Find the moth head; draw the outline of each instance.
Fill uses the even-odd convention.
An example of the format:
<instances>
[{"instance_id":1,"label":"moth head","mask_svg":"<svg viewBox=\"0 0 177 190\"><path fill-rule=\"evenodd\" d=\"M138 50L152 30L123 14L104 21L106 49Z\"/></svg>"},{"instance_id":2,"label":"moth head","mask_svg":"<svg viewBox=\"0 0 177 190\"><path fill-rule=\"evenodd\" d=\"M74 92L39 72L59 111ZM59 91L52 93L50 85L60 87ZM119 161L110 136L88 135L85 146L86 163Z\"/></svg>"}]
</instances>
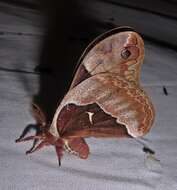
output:
<instances>
[{"instance_id":1,"label":"moth head","mask_svg":"<svg viewBox=\"0 0 177 190\"><path fill-rule=\"evenodd\" d=\"M38 133L40 134L39 137L40 140L43 141L48 142L50 144L54 144L57 140L58 139L49 132L49 131L51 124L51 123L47 121L46 116L42 109L37 105L33 103L32 106L32 114L36 121Z\"/></svg>"},{"instance_id":2,"label":"moth head","mask_svg":"<svg viewBox=\"0 0 177 190\"><path fill-rule=\"evenodd\" d=\"M126 32L122 32L111 35L97 43L89 52L83 61L86 70L92 75L99 74L97 73L109 72L116 73L120 75L125 74L124 72L128 71L131 66L131 68L136 67L140 67L144 57L144 45L143 41L141 37L138 33L131 31L124 31Z\"/></svg>"},{"instance_id":3,"label":"moth head","mask_svg":"<svg viewBox=\"0 0 177 190\"><path fill-rule=\"evenodd\" d=\"M47 121L44 113L40 108L40 107L35 104L32 104L32 113L36 121L36 125L28 125L24 130L18 139L16 139L16 141L17 143L27 141L33 140L33 144L31 148L27 151L26 150L26 154L30 154L36 151L41 149L46 146L51 145L55 146L56 151L59 163L60 166L61 164L61 159L63 152L63 150L64 142L62 138L59 138L51 134L49 131L51 125ZM36 126L36 135L29 136L25 137L31 128L35 128L33 127Z\"/></svg>"}]
</instances>

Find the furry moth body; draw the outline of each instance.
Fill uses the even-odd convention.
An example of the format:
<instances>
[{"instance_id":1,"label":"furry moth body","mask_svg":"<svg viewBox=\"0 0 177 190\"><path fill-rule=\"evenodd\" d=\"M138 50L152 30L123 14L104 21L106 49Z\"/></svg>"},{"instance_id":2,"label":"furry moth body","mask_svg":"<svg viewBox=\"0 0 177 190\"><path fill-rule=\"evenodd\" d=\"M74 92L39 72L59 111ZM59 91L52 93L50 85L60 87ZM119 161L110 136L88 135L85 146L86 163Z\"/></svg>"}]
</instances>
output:
<instances>
[{"instance_id":1,"label":"furry moth body","mask_svg":"<svg viewBox=\"0 0 177 190\"><path fill-rule=\"evenodd\" d=\"M153 106L150 99L140 85L140 71L144 56L144 44L142 38L130 28L123 27L121 28L117 28L102 35L90 44L81 57L72 83L70 88L57 109L51 124L48 124L42 111L39 107L33 104L33 113L39 127L39 133L34 136L26 137L22 134L17 142L32 140L41 141L36 147L32 147L27 153L31 153L48 145L54 145L60 164L60 160L63 154L63 149L82 158L85 159L89 156L89 147L83 138L90 137L131 137L135 138L143 136L149 131L153 123L155 115Z\"/></svg>"}]
</instances>

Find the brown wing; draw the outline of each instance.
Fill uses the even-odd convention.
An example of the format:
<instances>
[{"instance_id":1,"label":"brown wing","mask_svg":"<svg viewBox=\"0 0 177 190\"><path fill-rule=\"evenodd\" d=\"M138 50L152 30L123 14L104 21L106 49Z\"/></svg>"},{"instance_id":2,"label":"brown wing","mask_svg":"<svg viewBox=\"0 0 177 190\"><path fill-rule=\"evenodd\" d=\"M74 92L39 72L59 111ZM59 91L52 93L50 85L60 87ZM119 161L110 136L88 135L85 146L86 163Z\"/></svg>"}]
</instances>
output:
<instances>
[{"instance_id":1,"label":"brown wing","mask_svg":"<svg viewBox=\"0 0 177 190\"><path fill-rule=\"evenodd\" d=\"M60 113L57 121L57 125L59 132L60 136L65 138L68 137L82 137L81 133L87 132L87 137L88 137L90 133L90 136L99 137L126 137L130 136L128 134L125 126L116 122L116 118L113 117L108 114L107 114L106 114L96 103L83 106L73 105L75 104L69 104L62 109ZM76 135L76 131L80 131L77 135L73 136L73 131ZM83 137L85 136L84 134Z\"/></svg>"},{"instance_id":2,"label":"brown wing","mask_svg":"<svg viewBox=\"0 0 177 190\"><path fill-rule=\"evenodd\" d=\"M127 129L129 134L135 137L145 135L151 127L154 119L154 111L151 102L145 93L139 86L139 80L140 68L144 55L144 46L141 38L136 32L126 32L122 32L113 34L95 44L85 56L83 56L82 62L79 67L70 89L61 103L56 112L52 124L51 131L57 135L61 135L68 130L74 130L73 128L80 130L78 127L83 125L88 127L88 122L84 123L86 118L78 119L87 115L87 119L96 114L89 111L88 105L96 103L103 112L113 118L116 125L123 124ZM84 106L86 109L76 109L80 106ZM75 123L73 118L77 118L78 121ZM109 123L108 127L113 125Z\"/></svg>"},{"instance_id":3,"label":"brown wing","mask_svg":"<svg viewBox=\"0 0 177 190\"><path fill-rule=\"evenodd\" d=\"M107 114L95 103L90 105L84 106L79 106L72 104L70 104L66 106L62 109L60 113L57 121L57 125L59 132L60 136L65 139L65 147L67 151L71 153L79 156L80 158L85 159L88 157L89 152L89 148L85 141L82 137L129 137L125 126L117 123L115 118L114 118Z\"/></svg>"},{"instance_id":4,"label":"brown wing","mask_svg":"<svg viewBox=\"0 0 177 190\"><path fill-rule=\"evenodd\" d=\"M107 62L109 62L113 60L109 60L110 56L105 54L103 58L102 53L101 51L97 51L98 48L99 50L101 46L103 51L103 52L109 50L110 48L110 44L114 41L120 44L119 46L122 48L118 49L119 48L115 47L117 50L117 55L120 54L121 56L121 52L118 52L123 49L124 49L124 43L126 43L126 38L128 38L128 35L122 36L124 39L117 41L118 37L119 37L119 33L121 33L125 32L130 33L135 30L132 29L134 28L123 26L125 27L119 27L109 31L99 36L94 40L90 43L83 53L79 60L76 68L76 72L74 72L74 77L71 85L70 88L71 89L78 84L89 77L94 75L94 69L95 71L101 62L100 59L101 58ZM88 69L88 65L87 60L92 58L91 69ZM117 62L125 62L126 60L119 59L119 61L117 58ZM110 54L114 54L114 51L111 51ZM122 41L124 40L125 42ZM87 69L86 67L87 65Z\"/></svg>"},{"instance_id":5,"label":"brown wing","mask_svg":"<svg viewBox=\"0 0 177 190\"><path fill-rule=\"evenodd\" d=\"M135 137L143 136L149 131L152 126L154 119L154 111L153 106L149 98L141 88L128 82L115 74L109 73L103 73L91 77L85 80L74 88L70 90L61 103L56 112L53 122L53 128L58 130L58 133L62 135L67 131L72 130L79 130L98 125L100 127L121 127L121 129L127 129L129 135Z\"/></svg>"},{"instance_id":6,"label":"brown wing","mask_svg":"<svg viewBox=\"0 0 177 190\"><path fill-rule=\"evenodd\" d=\"M85 58L94 47L95 46L99 43L104 40L109 36L120 33L121 32L129 31L133 31L133 29L129 27L120 27L115 29L114 29L103 34L98 37L88 45L84 52L80 58L77 65L76 72L71 85L70 88L71 89L83 81L92 76L92 72L96 69L99 64L92 68L92 71L88 71L85 66ZM77 148L74 147L76 146L72 146L73 142L75 145L79 141L81 142L78 144L82 144L82 142L84 142L84 139L80 138L77 138L77 140L73 139L72 138L72 143L70 142L68 142L68 145L73 148L72 149L73 152L78 152ZM69 117L68 115L72 116L72 112L68 113L65 112L66 116L67 114L67 118ZM108 47L110 43L106 42L104 43L106 44L108 43ZM96 58L95 61L95 62L99 62ZM83 144L83 148L85 145L85 143L84 143ZM63 123L65 124L65 119ZM107 133L106 131L107 135L108 135L108 130ZM121 133L119 130L118 133ZM96 134L95 131L94 134ZM110 133L111 137L113 134L111 135ZM96 56L96 53L95 54ZM67 107L68 109L68 106ZM115 127L115 124L114 125Z\"/></svg>"},{"instance_id":7,"label":"brown wing","mask_svg":"<svg viewBox=\"0 0 177 190\"><path fill-rule=\"evenodd\" d=\"M85 141L82 137L130 137L128 134L125 126L117 123L115 118L112 117L102 111L100 107L96 104L93 104L85 106L77 106L73 104L68 104L70 105L65 106L60 113L57 122L58 129L61 137L65 139L65 148L68 152L78 156L83 159L87 158L89 154L89 148ZM62 120L59 119L62 118Z\"/></svg>"},{"instance_id":8,"label":"brown wing","mask_svg":"<svg viewBox=\"0 0 177 190\"><path fill-rule=\"evenodd\" d=\"M126 132L120 128L115 126L106 126L104 127L98 127L83 129L79 129L68 131L65 133L63 135L64 138L70 138L74 139L80 137L85 138L89 137L102 138L116 138L125 137L127 134L127 137L132 137L126 133L128 132Z\"/></svg>"},{"instance_id":9,"label":"brown wing","mask_svg":"<svg viewBox=\"0 0 177 190\"><path fill-rule=\"evenodd\" d=\"M144 44L142 38L135 32L129 29L123 31L118 29L113 30L99 37L90 44L86 49L79 62L77 71L75 75L72 83L70 89L71 89L83 81L91 76L105 72L112 72L116 74L130 82L137 84L139 84L141 64L142 64L144 57Z\"/></svg>"},{"instance_id":10,"label":"brown wing","mask_svg":"<svg viewBox=\"0 0 177 190\"><path fill-rule=\"evenodd\" d=\"M57 123L57 127L60 133L64 132L63 136L73 136L73 132L75 138L67 141L67 144L73 152L79 152L80 158L82 155L82 153L78 147L84 147L80 149L87 152L89 152L86 144L83 139L77 137L87 137L91 136L98 137L117 137L128 136L125 126L117 124L116 119L111 117L110 115L104 113L97 104L93 104L85 107L71 105L67 105L61 112ZM89 45L84 52L81 57L78 63L78 67L76 72L72 83L70 89L72 89L83 81L95 74L94 71L104 62L115 62L111 60L108 60L112 57L110 55L115 53L112 49L117 49L117 54L121 54L120 50L124 49L122 42L119 40L118 42L121 48L120 49L114 48L112 44L113 40L118 40L118 33L128 31L133 31L133 29L128 27L120 27L122 28L117 28L110 31L102 35L97 38L91 43ZM116 58L118 62L123 63L127 60L125 56L125 60L119 59ZM90 58L92 62L90 67L87 63ZM123 68L125 68L123 72L121 70L118 72L124 73L126 68L126 64ZM112 36L114 38L105 38ZM123 36L123 38L127 38L127 36ZM136 50L132 53L136 54ZM135 59L136 57L131 56Z\"/></svg>"}]
</instances>

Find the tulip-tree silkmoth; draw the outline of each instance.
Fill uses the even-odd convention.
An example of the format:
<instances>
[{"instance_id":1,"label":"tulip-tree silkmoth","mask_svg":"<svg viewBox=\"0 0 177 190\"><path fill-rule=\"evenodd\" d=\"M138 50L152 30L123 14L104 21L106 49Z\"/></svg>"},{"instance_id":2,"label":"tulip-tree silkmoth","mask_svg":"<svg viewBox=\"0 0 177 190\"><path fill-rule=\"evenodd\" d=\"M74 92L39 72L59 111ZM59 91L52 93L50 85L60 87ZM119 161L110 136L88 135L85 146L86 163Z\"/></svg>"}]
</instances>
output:
<instances>
[{"instance_id":1,"label":"tulip-tree silkmoth","mask_svg":"<svg viewBox=\"0 0 177 190\"><path fill-rule=\"evenodd\" d=\"M140 85L140 73L141 67L144 57L144 44L142 39L138 33L127 27L123 27L114 29L96 38L86 49L80 59L78 64L77 69L70 88L56 110L52 123L48 123L42 111L37 105L33 104L33 114L39 128L39 133L34 136L25 137L22 135L16 142L31 140L41 141L37 146L26 152L31 153L48 145L52 145L55 147L59 162L65 150L82 158L85 159L89 156L89 147L83 138L92 137L105 137L110 138L131 137L135 138L143 136L149 131L153 123L155 115L153 106L150 99Z\"/></svg>"}]
</instances>

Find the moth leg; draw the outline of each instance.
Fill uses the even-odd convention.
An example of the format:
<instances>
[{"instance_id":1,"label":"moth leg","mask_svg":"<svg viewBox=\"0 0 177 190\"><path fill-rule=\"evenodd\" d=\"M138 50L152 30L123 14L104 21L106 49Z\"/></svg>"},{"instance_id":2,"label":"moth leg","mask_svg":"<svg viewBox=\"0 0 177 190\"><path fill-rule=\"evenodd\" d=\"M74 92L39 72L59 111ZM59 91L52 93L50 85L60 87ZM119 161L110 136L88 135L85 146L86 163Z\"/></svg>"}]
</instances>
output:
<instances>
[{"instance_id":1,"label":"moth leg","mask_svg":"<svg viewBox=\"0 0 177 190\"><path fill-rule=\"evenodd\" d=\"M30 154L43 148L45 146L50 144L45 141L42 141L41 143L34 148L32 147L30 150L26 151L26 154Z\"/></svg>"},{"instance_id":2,"label":"moth leg","mask_svg":"<svg viewBox=\"0 0 177 190\"><path fill-rule=\"evenodd\" d=\"M27 133L31 131L31 129L36 129L34 130L38 131L37 128L37 126L32 124L29 124L29 125L25 127L25 128L20 136L16 141L18 141L24 138L27 134ZM36 131L36 133L37 133L37 132Z\"/></svg>"},{"instance_id":3,"label":"moth leg","mask_svg":"<svg viewBox=\"0 0 177 190\"><path fill-rule=\"evenodd\" d=\"M40 139L34 139L32 147L27 151L30 151L31 152L35 147L39 140Z\"/></svg>"},{"instance_id":4,"label":"moth leg","mask_svg":"<svg viewBox=\"0 0 177 190\"><path fill-rule=\"evenodd\" d=\"M36 135L34 136L29 136L25 138L20 138L15 141L16 143L28 141L33 140L37 140L41 139L41 137Z\"/></svg>"},{"instance_id":5,"label":"moth leg","mask_svg":"<svg viewBox=\"0 0 177 190\"><path fill-rule=\"evenodd\" d=\"M63 155L63 147L61 146L55 146L56 154L57 152L58 162L59 166L61 166L61 159Z\"/></svg>"},{"instance_id":6,"label":"moth leg","mask_svg":"<svg viewBox=\"0 0 177 190\"><path fill-rule=\"evenodd\" d=\"M89 148L87 144L83 138L71 138L73 139L68 139L65 141L65 145L66 151L68 151L70 153L78 156L82 159L87 159L87 158L89 154Z\"/></svg>"}]
</instances>

